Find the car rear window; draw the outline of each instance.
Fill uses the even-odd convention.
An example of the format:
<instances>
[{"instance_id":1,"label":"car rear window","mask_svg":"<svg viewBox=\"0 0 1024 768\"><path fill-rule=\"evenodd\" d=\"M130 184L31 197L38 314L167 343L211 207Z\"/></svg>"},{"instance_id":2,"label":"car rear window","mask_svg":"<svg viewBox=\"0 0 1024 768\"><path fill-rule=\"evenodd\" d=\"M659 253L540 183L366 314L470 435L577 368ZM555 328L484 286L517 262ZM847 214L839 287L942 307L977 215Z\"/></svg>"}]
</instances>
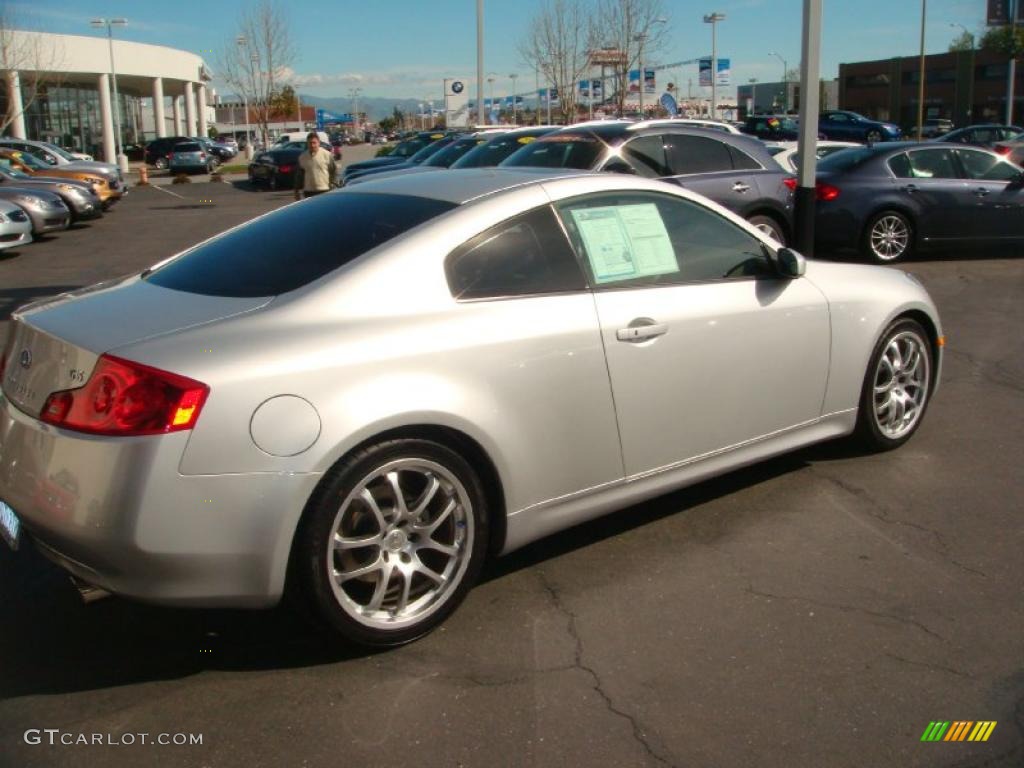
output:
<instances>
[{"instance_id":1,"label":"car rear window","mask_svg":"<svg viewBox=\"0 0 1024 768\"><path fill-rule=\"evenodd\" d=\"M863 148L851 148L847 151L835 153L821 159L817 164L817 170L839 172L848 170L862 163L877 153L870 147Z\"/></svg>"},{"instance_id":2,"label":"car rear window","mask_svg":"<svg viewBox=\"0 0 1024 768\"><path fill-rule=\"evenodd\" d=\"M173 152L197 152L202 151L201 145L197 143L180 143L173 147Z\"/></svg>"},{"instance_id":3,"label":"car rear window","mask_svg":"<svg viewBox=\"0 0 1024 768\"><path fill-rule=\"evenodd\" d=\"M420 197L343 191L320 196L284 208L203 243L148 275L146 281L165 288L202 295L234 297L276 296L299 288L346 264L397 236L456 207L453 203Z\"/></svg>"},{"instance_id":4,"label":"car rear window","mask_svg":"<svg viewBox=\"0 0 1024 768\"><path fill-rule=\"evenodd\" d=\"M596 136L590 133L558 133L544 136L518 150L500 164L504 167L528 167L561 168L588 170L592 168L600 157L606 145Z\"/></svg>"}]
</instances>

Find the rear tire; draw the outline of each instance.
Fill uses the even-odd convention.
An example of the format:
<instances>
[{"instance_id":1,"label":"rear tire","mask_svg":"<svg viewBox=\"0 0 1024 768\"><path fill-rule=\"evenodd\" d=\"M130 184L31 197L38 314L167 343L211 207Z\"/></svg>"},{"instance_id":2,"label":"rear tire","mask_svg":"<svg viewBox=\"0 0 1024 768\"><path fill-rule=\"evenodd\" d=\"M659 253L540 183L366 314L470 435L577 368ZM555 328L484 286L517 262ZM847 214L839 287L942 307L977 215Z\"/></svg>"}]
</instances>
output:
<instances>
[{"instance_id":1,"label":"rear tire","mask_svg":"<svg viewBox=\"0 0 1024 768\"><path fill-rule=\"evenodd\" d=\"M309 502L295 539L289 588L341 636L351 642L369 647L388 647L408 643L430 632L453 612L477 579L488 548L488 520L484 490L478 477L467 461L443 444L421 439L396 439L372 445L341 461L326 477Z\"/></svg>"},{"instance_id":2,"label":"rear tire","mask_svg":"<svg viewBox=\"0 0 1024 768\"><path fill-rule=\"evenodd\" d=\"M929 336L917 321L905 318L897 320L886 329L873 350L863 382L855 436L864 448L877 452L891 450L900 446L910 439L920 425L930 399L934 366Z\"/></svg>"},{"instance_id":3,"label":"rear tire","mask_svg":"<svg viewBox=\"0 0 1024 768\"><path fill-rule=\"evenodd\" d=\"M166 169L168 166L168 162L166 158L158 158L154 161L153 165L155 169L160 170Z\"/></svg>"},{"instance_id":4,"label":"rear tire","mask_svg":"<svg viewBox=\"0 0 1024 768\"><path fill-rule=\"evenodd\" d=\"M866 133L865 139L868 144L872 144L877 143L882 141L882 137L881 133L877 130L871 130Z\"/></svg>"},{"instance_id":5,"label":"rear tire","mask_svg":"<svg viewBox=\"0 0 1024 768\"><path fill-rule=\"evenodd\" d=\"M787 244L785 233L782 227L773 217L765 215L755 215L748 219L749 223L768 235L785 247Z\"/></svg>"},{"instance_id":6,"label":"rear tire","mask_svg":"<svg viewBox=\"0 0 1024 768\"><path fill-rule=\"evenodd\" d=\"M878 213L870 219L862 237L862 251L869 260L878 264L891 264L905 259L913 252L914 236L914 229L909 219L903 214L897 211L887 210Z\"/></svg>"}]
</instances>

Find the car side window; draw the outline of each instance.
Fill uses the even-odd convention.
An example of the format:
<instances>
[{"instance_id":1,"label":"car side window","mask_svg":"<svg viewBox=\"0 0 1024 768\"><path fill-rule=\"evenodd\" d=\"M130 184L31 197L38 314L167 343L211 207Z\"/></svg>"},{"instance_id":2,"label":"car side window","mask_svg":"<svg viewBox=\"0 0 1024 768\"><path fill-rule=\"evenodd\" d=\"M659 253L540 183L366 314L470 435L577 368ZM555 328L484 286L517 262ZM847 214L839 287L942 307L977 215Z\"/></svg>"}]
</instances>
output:
<instances>
[{"instance_id":1,"label":"car side window","mask_svg":"<svg viewBox=\"0 0 1024 768\"><path fill-rule=\"evenodd\" d=\"M595 194L559 202L556 207L574 246L583 256L592 285L597 289L666 285L727 279L773 276L775 272L761 241L724 217L692 201L668 195L641 192Z\"/></svg>"},{"instance_id":2,"label":"car side window","mask_svg":"<svg viewBox=\"0 0 1024 768\"><path fill-rule=\"evenodd\" d=\"M1018 178L1021 171L1011 163L996 155L981 151L966 149L960 149L958 154L968 178L975 180L1008 181Z\"/></svg>"},{"instance_id":3,"label":"car side window","mask_svg":"<svg viewBox=\"0 0 1024 768\"><path fill-rule=\"evenodd\" d=\"M912 178L913 175L910 161L906 153L900 153L890 158L887 162L889 168L897 178Z\"/></svg>"},{"instance_id":4,"label":"car side window","mask_svg":"<svg viewBox=\"0 0 1024 768\"><path fill-rule=\"evenodd\" d=\"M955 179L959 177L953 158L953 149L941 148L943 149L927 149L908 152L912 178Z\"/></svg>"},{"instance_id":5,"label":"car side window","mask_svg":"<svg viewBox=\"0 0 1024 768\"><path fill-rule=\"evenodd\" d=\"M639 136L629 141L622 147L621 154L637 172L638 175L650 178L658 178L670 175L666 159L666 155L663 137L659 135Z\"/></svg>"},{"instance_id":6,"label":"car side window","mask_svg":"<svg viewBox=\"0 0 1024 768\"><path fill-rule=\"evenodd\" d=\"M680 134L670 134L665 136L669 168L672 175L693 174L733 170L733 161L726 144L714 138Z\"/></svg>"},{"instance_id":7,"label":"car side window","mask_svg":"<svg viewBox=\"0 0 1024 768\"><path fill-rule=\"evenodd\" d=\"M834 122L850 122L849 117L846 115L839 113L832 113L827 118Z\"/></svg>"},{"instance_id":8,"label":"car side window","mask_svg":"<svg viewBox=\"0 0 1024 768\"><path fill-rule=\"evenodd\" d=\"M762 168L759 162L743 151L731 145L726 145L732 160L733 169L738 170L758 170Z\"/></svg>"},{"instance_id":9,"label":"car side window","mask_svg":"<svg viewBox=\"0 0 1024 768\"><path fill-rule=\"evenodd\" d=\"M577 260L550 206L544 206L501 223L476 236L452 252L446 259L445 270L451 293L456 300L488 299L586 290L586 282Z\"/></svg>"}]
</instances>

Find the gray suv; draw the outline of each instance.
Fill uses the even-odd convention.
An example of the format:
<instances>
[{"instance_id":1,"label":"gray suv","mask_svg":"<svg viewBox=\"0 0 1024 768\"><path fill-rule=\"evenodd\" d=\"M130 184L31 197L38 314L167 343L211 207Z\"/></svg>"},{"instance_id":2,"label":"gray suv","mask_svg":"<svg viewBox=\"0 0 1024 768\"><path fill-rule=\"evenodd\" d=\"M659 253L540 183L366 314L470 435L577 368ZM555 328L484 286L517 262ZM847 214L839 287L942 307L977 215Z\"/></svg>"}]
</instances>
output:
<instances>
[{"instance_id":1,"label":"gray suv","mask_svg":"<svg viewBox=\"0 0 1024 768\"><path fill-rule=\"evenodd\" d=\"M625 173L664 180L694 191L734 211L785 246L792 236L792 201L795 178L781 169L761 142L751 137L700 128L673 127L657 121L652 123L608 122L570 126L545 135L526 145L501 163L500 167L528 167L597 170Z\"/></svg>"}]
</instances>

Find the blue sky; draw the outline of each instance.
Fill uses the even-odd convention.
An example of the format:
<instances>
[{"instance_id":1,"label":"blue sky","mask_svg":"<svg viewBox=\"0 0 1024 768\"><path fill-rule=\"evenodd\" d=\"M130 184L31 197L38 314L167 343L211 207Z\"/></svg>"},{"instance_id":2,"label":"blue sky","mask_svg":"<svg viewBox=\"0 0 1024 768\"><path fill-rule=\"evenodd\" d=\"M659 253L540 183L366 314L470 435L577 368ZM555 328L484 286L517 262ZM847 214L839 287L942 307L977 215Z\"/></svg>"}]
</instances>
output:
<instances>
[{"instance_id":1,"label":"blue sky","mask_svg":"<svg viewBox=\"0 0 1024 768\"><path fill-rule=\"evenodd\" d=\"M444 76L473 78L475 74L475 0L400 0L347 2L286 0L298 56L294 68L302 92L322 96L346 96L351 87L360 86L364 95L394 98L440 98ZM766 82L781 79L782 64L768 52L779 52L794 68L800 57L801 0L665 0L670 26L670 45L653 59L664 63L695 58L710 53L710 27L702 22L703 13L724 12L728 18L718 25L718 56L731 58L734 84L753 78ZM214 69L215 53L236 35L236 19L248 0L173 0L36 0L6 4L22 17L32 17L37 28L60 33L96 34L86 23L93 16L128 17L129 27L117 31L118 37L190 50L203 55ZM918 53L921 0L823 0L822 76L835 77L839 63ZM496 74L495 95L510 92L509 73L518 72L520 93L533 87L533 72L519 57L516 47L541 0L485 0L485 69ZM956 22L979 34L983 29L986 0L928 0L926 51L940 53L960 30L949 25ZM696 64L679 71L682 86L690 76L697 82Z\"/></svg>"}]
</instances>

